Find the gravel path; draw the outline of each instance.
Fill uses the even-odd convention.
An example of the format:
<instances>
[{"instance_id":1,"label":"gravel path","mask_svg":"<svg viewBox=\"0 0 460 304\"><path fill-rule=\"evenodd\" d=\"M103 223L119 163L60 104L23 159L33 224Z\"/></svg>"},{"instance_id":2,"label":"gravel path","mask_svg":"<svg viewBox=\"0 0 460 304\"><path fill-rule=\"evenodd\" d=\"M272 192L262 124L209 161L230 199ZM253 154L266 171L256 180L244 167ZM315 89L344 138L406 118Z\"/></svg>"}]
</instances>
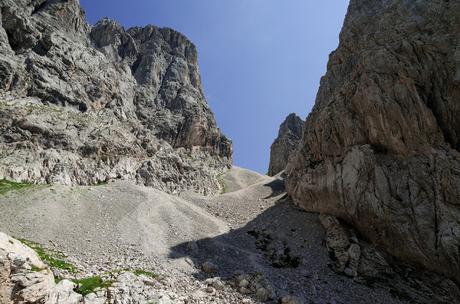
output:
<instances>
[{"instance_id":1,"label":"gravel path","mask_svg":"<svg viewBox=\"0 0 460 304\"><path fill-rule=\"evenodd\" d=\"M236 167L223 177L229 192L215 197L203 197L189 192L177 197L149 188L141 187L125 181L119 181L96 187L67 187L54 185L50 187L39 187L0 196L0 230L18 238L24 238L61 251L82 270L81 276L122 269L143 269L165 276L168 289L175 294L177 299L199 298L202 303L251 303L259 301L253 294L243 295L235 290L239 288L210 291L206 279L217 275L230 284L237 273L263 277L264 286L273 292L275 301L286 295L293 295L308 303L402 303L385 288L369 287L334 273L328 268L329 258L324 243L324 232L315 214L309 214L297 209L287 200L280 180ZM218 267L216 273L211 274L200 271L204 262L210 262Z\"/></svg>"}]
</instances>

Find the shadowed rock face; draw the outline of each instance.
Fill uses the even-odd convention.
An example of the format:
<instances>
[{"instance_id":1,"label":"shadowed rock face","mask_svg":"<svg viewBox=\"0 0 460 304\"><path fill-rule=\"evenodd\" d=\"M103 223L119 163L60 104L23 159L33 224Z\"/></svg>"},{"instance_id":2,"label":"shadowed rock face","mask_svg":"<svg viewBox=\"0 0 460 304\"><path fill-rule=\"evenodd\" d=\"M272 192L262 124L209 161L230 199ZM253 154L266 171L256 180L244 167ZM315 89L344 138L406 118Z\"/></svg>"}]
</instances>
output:
<instances>
[{"instance_id":1,"label":"shadowed rock face","mask_svg":"<svg viewBox=\"0 0 460 304\"><path fill-rule=\"evenodd\" d=\"M268 175L273 176L284 170L288 162L290 156L293 154L299 143L302 135L303 120L293 113L288 115L284 122L280 126L279 132L278 136L271 146L270 161Z\"/></svg>"},{"instance_id":2,"label":"shadowed rock face","mask_svg":"<svg viewBox=\"0 0 460 304\"><path fill-rule=\"evenodd\" d=\"M331 54L327 73L322 80L314 109L306 121L300 150L288 165L287 190L297 204L308 210L334 215L355 226L361 234L396 257L444 274L460 282L460 41L460 1L351 0L338 49Z\"/></svg>"},{"instance_id":3,"label":"shadowed rock face","mask_svg":"<svg viewBox=\"0 0 460 304\"><path fill-rule=\"evenodd\" d=\"M218 177L231 163L232 150L231 143L219 130L202 90L195 46L183 35L170 29L164 29L153 26L125 29L114 21L104 19L92 27L87 24L78 0L5 0L1 2L0 35L0 149L0 177L37 182L57 182L67 184L93 184L111 178L132 178L143 184L174 192L191 189L206 193L219 191Z\"/></svg>"}]
</instances>

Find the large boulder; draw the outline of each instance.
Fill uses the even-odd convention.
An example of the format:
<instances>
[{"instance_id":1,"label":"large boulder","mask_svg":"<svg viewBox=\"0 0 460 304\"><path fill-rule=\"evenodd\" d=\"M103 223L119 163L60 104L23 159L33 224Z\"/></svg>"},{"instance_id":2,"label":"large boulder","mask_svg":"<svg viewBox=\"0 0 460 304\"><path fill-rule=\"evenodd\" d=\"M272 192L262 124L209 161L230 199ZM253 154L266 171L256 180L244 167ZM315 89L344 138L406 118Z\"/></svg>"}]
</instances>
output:
<instances>
[{"instance_id":1,"label":"large boulder","mask_svg":"<svg viewBox=\"0 0 460 304\"><path fill-rule=\"evenodd\" d=\"M292 113L293 114L288 115L284 122L280 126L278 136L275 140L271 146L269 167L268 174L269 176L273 176L284 170L289 160L290 156L294 154L300 141L302 135L302 131L304 122L296 114Z\"/></svg>"},{"instance_id":2,"label":"large boulder","mask_svg":"<svg viewBox=\"0 0 460 304\"><path fill-rule=\"evenodd\" d=\"M185 36L171 29L150 26L125 29L114 21L105 18L92 27L87 24L78 0L3 0L0 5L0 163L0 177L32 182L57 182L67 184L93 184L113 178L131 178L142 184L157 185L160 189L170 192L194 190L204 193L220 192L218 178L231 164L232 150L231 143L220 131L203 93L198 65L196 48Z\"/></svg>"},{"instance_id":3,"label":"large boulder","mask_svg":"<svg viewBox=\"0 0 460 304\"><path fill-rule=\"evenodd\" d=\"M327 74L323 77L314 109L307 119L299 152L290 161L287 171L286 189L297 204L307 210L336 216L352 225L367 239L401 260L425 267L448 276L460 282L460 40L460 1L351 0L338 48L330 57Z\"/></svg>"}]
</instances>

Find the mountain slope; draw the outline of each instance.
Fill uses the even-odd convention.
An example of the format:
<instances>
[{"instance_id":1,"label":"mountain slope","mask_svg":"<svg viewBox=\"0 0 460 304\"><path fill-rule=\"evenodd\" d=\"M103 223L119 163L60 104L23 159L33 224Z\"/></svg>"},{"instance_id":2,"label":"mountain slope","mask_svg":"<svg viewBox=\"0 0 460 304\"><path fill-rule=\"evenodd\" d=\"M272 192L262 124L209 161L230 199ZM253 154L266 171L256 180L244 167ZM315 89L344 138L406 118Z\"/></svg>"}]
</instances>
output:
<instances>
[{"instance_id":1,"label":"mountain slope","mask_svg":"<svg viewBox=\"0 0 460 304\"><path fill-rule=\"evenodd\" d=\"M78 0L62 1L57 0L19 1L4 0L1 4L0 43L0 149L0 177L31 182L73 184L93 184L114 178L126 178L170 192L192 189L206 193L219 191L218 175L225 171L231 162L232 144L218 129L213 115L204 97L198 68L196 48L185 36L170 29L163 29L151 26L126 30L114 21L103 19L93 27L87 24Z\"/></svg>"},{"instance_id":2,"label":"mountain slope","mask_svg":"<svg viewBox=\"0 0 460 304\"><path fill-rule=\"evenodd\" d=\"M54 274L69 279L99 276L115 282L109 292L103 289L85 298L86 304L95 298L101 303L110 303L110 299L138 301L152 299L162 294L173 303L279 303L282 299L302 303L458 303L460 293L452 282L436 275L398 266L386 274L379 274L366 280L361 277L351 278L338 274L331 269L331 261L324 240L328 237L316 215L299 210L286 198L281 180L234 167L222 180L226 183L242 185L240 189L215 196L204 196L188 193L179 197L129 182L117 181L98 186L37 186L0 195L0 204L3 208L0 214L0 230L31 243L36 242L51 252L62 252L61 258L77 268L76 272L69 272L53 267ZM136 270L156 274L155 278L136 278L123 272ZM366 247L362 246L364 253L361 262L368 269L375 266L375 261L370 260ZM0 253L0 276L2 270ZM68 304L62 301L56 304Z\"/></svg>"}]
</instances>

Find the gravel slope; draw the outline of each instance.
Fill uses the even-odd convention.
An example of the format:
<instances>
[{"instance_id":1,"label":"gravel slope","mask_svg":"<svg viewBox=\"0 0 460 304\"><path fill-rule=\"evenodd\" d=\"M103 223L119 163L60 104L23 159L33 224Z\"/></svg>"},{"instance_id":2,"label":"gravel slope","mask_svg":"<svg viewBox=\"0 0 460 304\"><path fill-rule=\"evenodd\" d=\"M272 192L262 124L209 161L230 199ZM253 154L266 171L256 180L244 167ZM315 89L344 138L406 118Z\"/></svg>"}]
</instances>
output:
<instances>
[{"instance_id":1,"label":"gravel slope","mask_svg":"<svg viewBox=\"0 0 460 304\"><path fill-rule=\"evenodd\" d=\"M69 187L61 186L37 187L0 196L0 230L18 238L24 238L64 252L82 271L81 275L95 274L118 269L143 269L160 274L167 278L166 288L176 295L176 303L248 303L259 302L253 294L243 295L231 289L209 291L205 281L209 277L220 276L224 282L230 282L236 273L259 274L264 278L265 286L274 292L274 301L286 295L295 295L306 303L401 303L400 299L392 295L391 287L379 286L369 287L334 273L328 268L329 259L324 243L324 232L316 215L304 212L293 206L285 196L282 181L239 168L235 168L223 177L230 192L215 197L204 197L190 193L185 193L178 197L123 181L119 181L95 187ZM219 268L215 274L201 272L201 265L209 260Z\"/></svg>"},{"instance_id":2,"label":"gravel slope","mask_svg":"<svg viewBox=\"0 0 460 304\"><path fill-rule=\"evenodd\" d=\"M248 170L235 166L233 166L232 170L230 170L225 174L223 175L223 179L225 183L226 187L226 192L234 192L242 189L257 183L262 180L266 180L267 177L258 173Z\"/></svg>"}]
</instances>

